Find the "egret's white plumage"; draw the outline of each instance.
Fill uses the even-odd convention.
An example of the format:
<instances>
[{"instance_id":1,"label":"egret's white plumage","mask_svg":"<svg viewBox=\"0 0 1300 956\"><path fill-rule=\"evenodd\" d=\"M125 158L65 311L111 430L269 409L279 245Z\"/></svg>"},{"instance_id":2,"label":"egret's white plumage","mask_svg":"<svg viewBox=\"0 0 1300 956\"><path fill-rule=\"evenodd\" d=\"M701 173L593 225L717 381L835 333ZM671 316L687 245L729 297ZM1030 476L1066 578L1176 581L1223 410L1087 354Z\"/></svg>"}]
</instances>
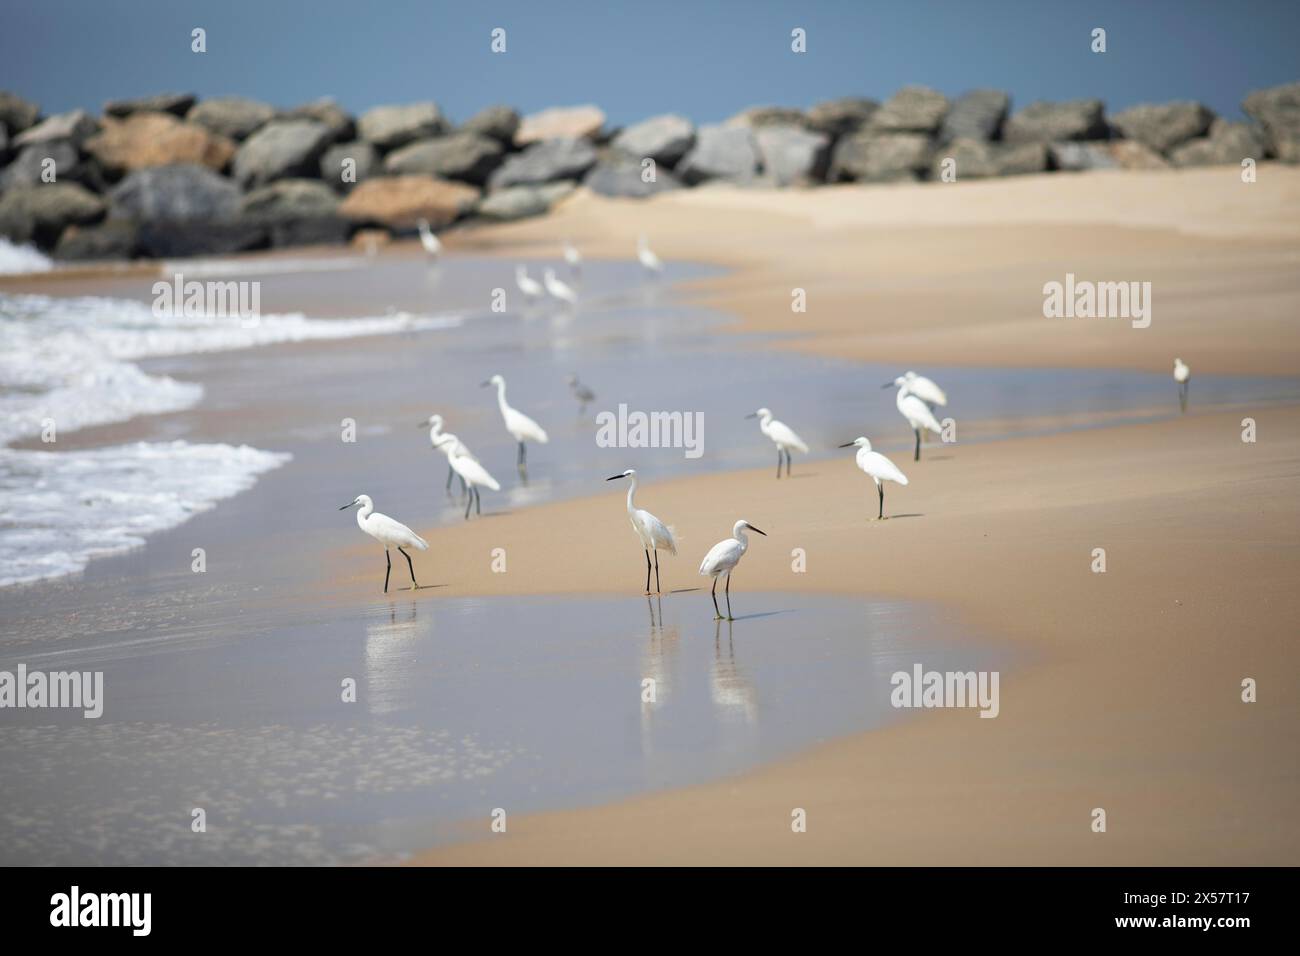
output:
<instances>
[{"instance_id":1,"label":"egret's white plumage","mask_svg":"<svg viewBox=\"0 0 1300 956\"><path fill-rule=\"evenodd\" d=\"M386 515L374 511L373 501L369 496L362 494L348 504L341 506L339 510L360 506L356 516L357 523L361 530L383 544L388 562L383 591L387 592L391 565L391 558L388 553L390 548L397 548L407 559L413 587L417 587L410 556L402 549L409 547L422 551L428 550L428 543L405 525Z\"/></svg>"},{"instance_id":2,"label":"egret's white plumage","mask_svg":"<svg viewBox=\"0 0 1300 956\"><path fill-rule=\"evenodd\" d=\"M883 520L883 481L892 481L904 486L909 483L907 478L893 462L879 453L872 450L870 441L865 437L858 437L855 441L839 446L843 448L852 447L858 448L855 458L857 466L873 480L877 488L879 503L878 518Z\"/></svg>"},{"instance_id":3,"label":"egret's white plumage","mask_svg":"<svg viewBox=\"0 0 1300 956\"><path fill-rule=\"evenodd\" d=\"M497 388L498 405L507 431L518 444L519 452L517 466L522 475L526 469L526 442L531 441L541 444L548 443L548 436L545 430L532 419L508 404L506 398L506 383L504 377L496 373L487 381L482 383L483 387L493 386Z\"/></svg>"},{"instance_id":4,"label":"egret's white plumage","mask_svg":"<svg viewBox=\"0 0 1300 956\"><path fill-rule=\"evenodd\" d=\"M576 305L578 298L576 291L570 286L557 277L554 270L548 267L543 273L543 284L547 293L553 297L570 305Z\"/></svg>"},{"instance_id":5,"label":"egret's white plumage","mask_svg":"<svg viewBox=\"0 0 1300 956\"><path fill-rule=\"evenodd\" d=\"M645 236L638 237L637 252L638 259L643 268L649 272L655 274L661 273L663 269L663 264L661 260L651 249Z\"/></svg>"},{"instance_id":6,"label":"egret's white plumage","mask_svg":"<svg viewBox=\"0 0 1300 956\"><path fill-rule=\"evenodd\" d=\"M651 565L650 553L654 551L654 569L656 581L656 592L660 589L658 572L657 551L663 549L676 556L677 548L673 530L654 515L635 506L635 495L638 488L638 482L635 470L630 469L620 474L609 477L607 481L630 477L631 482L627 495L626 504L629 520L646 553L647 567L646 594L650 594L649 585Z\"/></svg>"},{"instance_id":7,"label":"egret's white plumage","mask_svg":"<svg viewBox=\"0 0 1300 956\"><path fill-rule=\"evenodd\" d=\"M477 461L477 459L461 441L453 434L442 431L444 422L442 416L438 414L434 414L424 422L418 423L417 427L429 427L429 437L431 446L436 450L440 451L447 457L449 466L446 487L449 491L455 471L451 464L451 458L453 454L463 455ZM465 483L461 478L462 492L469 491ZM441 437L451 438L451 442L440 442Z\"/></svg>"},{"instance_id":8,"label":"egret's white plumage","mask_svg":"<svg viewBox=\"0 0 1300 956\"><path fill-rule=\"evenodd\" d=\"M573 273L576 274L580 273L582 262L582 256L580 252L572 242L565 240L563 247L563 257Z\"/></svg>"},{"instance_id":9,"label":"egret's white plumage","mask_svg":"<svg viewBox=\"0 0 1300 956\"><path fill-rule=\"evenodd\" d=\"M907 382L909 389L913 394L932 407L947 405L947 397L945 392L932 380L913 371L906 371L903 377Z\"/></svg>"},{"instance_id":10,"label":"egret's white plumage","mask_svg":"<svg viewBox=\"0 0 1300 956\"><path fill-rule=\"evenodd\" d=\"M699 575L713 577L712 595L717 619L722 617L716 601L716 584L719 576L726 574L726 596L728 608L727 620L732 620L729 599L729 585L732 572L748 549L749 540L745 532L747 528L761 535L766 534L745 520L738 520L733 527L732 537L725 539L712 547L703 560L699 569Z\"/></svg>"},{"instance_id":11,"label":"egret's white plumage","mask_svg":"<svg viewBox=\"0 0 1300 956\"><path fill-rule=\"evenodd\" d=\"M483 486L495 491L500 491L500 484L478 460L467 454L459 454L456 449L461 444L456 436L449 433L444 433L434 439L435 446L447 453L450 466L466 486L468 497L465 515L467 520L472 507L477 513L481 513L481 495L478 489Z\"/></svg>"},{"instance_id":12,"label":"egret's white plumage","mask_svg":"<svg viewBox=\"0 0 1300 956\"><path fill-rule=\"evenodd\" d=\"M808 447L791 428L782 422L774 419L770 410L766 408L761 408L745 417L750 418L758 418L761 432L771 440L778 448L778 463L777 476L779 480L783 457L785 461L787 477L789 475L792 461L791 450L797 450L804 454L808 454Z\"/></svg>"},{"instance_id":13,"label":"egret's white plumage","mask_svg":"<svg viewBox=\"0 0 1300 956\"><path fill-rule=\"evenodd\" d=\"M1175 358L1174 363L1173 377L1179 387L1180 411L1185 412L1187 407L1190 377L1190 367L1180 358Z\"/></svg>"},{"instance_id":14,"label":"egret's white plumage","mask_svg":"<svg viewBox=\"0 0 1300 956\"><path fill-rule=\"evenodd\" d=\"M526 267L522 265L516 265L516 285L528 300L535 300L541 297L544 292L542 284L528 275Z\"/></svg>"},{"instance_id":15,"label":"egret's white plumage","mask_svg":"<svg viewBox=\"0 0 1300 956\"><path fill-rule=\"evenodd\" d=\"M427 254L432 258L437 259L441 253L442 247L440 241L430 228L429 222L425 219L418 220L418 226L421 243Z\"/></svg>"},{"instance_id":16,"label":"egret's white plumage","mask_svg":"<svg viewBox=\"0 0 1300 956\"><path fill-rule=\"evenodd\" d=\"M942 435L942 427L930 407L923 400L912 393L911 385L905 376L900 376L891 383L886 383L882 388L897 387L896 406L914 432L915 436L915 447L914 460L920 461L921 433L923 429Z\"/></svg>"}]
</instances>

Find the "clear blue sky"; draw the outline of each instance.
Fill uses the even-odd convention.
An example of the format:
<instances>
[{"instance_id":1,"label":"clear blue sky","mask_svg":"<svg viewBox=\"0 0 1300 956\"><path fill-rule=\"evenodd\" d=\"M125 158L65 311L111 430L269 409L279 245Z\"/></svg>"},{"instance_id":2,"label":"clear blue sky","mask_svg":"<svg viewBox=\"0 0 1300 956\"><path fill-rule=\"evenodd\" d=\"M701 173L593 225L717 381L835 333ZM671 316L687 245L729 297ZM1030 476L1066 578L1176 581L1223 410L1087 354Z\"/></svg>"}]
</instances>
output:
<instances>
[{"instance_id":1,"label":"clear blue sky","mask_svg":"<svg viewBox=\"0 0 1300 956\"><path fill-rule=\"evenodd\" d=\"M491 3L471 0L0 0L0 86L37 100L48 113L79 106L98 110L106 99L166 91L247 95L285 107L328 94L355 112L380 103L434 99L457 121L492 103L509 103L526 112L550 105L596 102L616 125L670 110L707 123L756 104L803 106L844 94L883 98L904 83L925 83L953 96L978 85L1007 89L1016 103L1097 95L1114 111L1137 102L1192 97L1233 118L1248 90L1300 79L1300 2L1291 0L857 0L787 2L680 0L529 0ZM1108 53L1091 54L1089 33L1097 25L1108 30ZM488 35L495 26L507 30L508 53L491 54ZM207 29L208 53L190 53L190 30L197 25ZM808 53L790 52L790 30L798 25L808 31Z\"/></svg>"}]
</instances>

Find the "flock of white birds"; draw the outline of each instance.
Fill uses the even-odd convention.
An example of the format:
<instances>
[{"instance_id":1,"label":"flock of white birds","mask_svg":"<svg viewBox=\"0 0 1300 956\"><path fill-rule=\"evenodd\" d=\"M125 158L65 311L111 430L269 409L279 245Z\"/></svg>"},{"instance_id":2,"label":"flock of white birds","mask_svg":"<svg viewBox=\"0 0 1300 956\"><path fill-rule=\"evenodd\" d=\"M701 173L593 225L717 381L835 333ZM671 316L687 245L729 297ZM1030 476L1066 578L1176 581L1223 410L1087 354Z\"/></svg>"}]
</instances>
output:
<instances>
[{"instance_id":1,"label":"flock of white birds","mask_svg":"<svg viewBox=\"0 0 1300 956\"><path fill-rule=\"evenodd\" d=\"M444 454L448 460L447 490L458 478L466 501L465 519L481 512L480 488L498 491L502 487L456 435L443 431L444 419L436 413L416 426L429 429L430 446ZM896 407L915 435L914 461L920 461L923 432L941 435L944 428L934 412L949 403L946 392L931 379L910 370L881 387L896 388ZM645 594L660 593L658 551L677 555L677 543L673 528L648 511L636 507L635 496L639 487L636 470L630 469L605 480L630 479L626 504L629 521L646 554ZM404 524L376 511L370 497L362 494L339 510L358 507L357 520L360 529L384 545L387 564L384 587L387 593L391 569L390 549L395 548L407 559L413 589L418 588L411 559L405 548L427 551L428 543ZM711 593L716 619L724 619L716 597L717 580L725 577L726 620L733 621L729 593L731 575L749 548L748 530L765 537L765 533L744 519L734 523L731 536L713 545L700 564L699 574L713 579ZM549 435L535 420L507 403L507 382L496 373L481 385L496 388L498 406L506 431L517 444L517 470L527 480L527 443L547 444ZM855 465L874 482L878 495L878 520L884 520L884 481L906 486L909 478L889 458L873 450L869 438L861 436L838 447L856 448ZM758 419L760 431L776 446L778 456L777 479L791 474L792 451L809 454L809 446L785 423L775 419L771 410L763 407L744 417ZM558 278L553 268L545 268L541 284L528 275L526 267L518 264L515 272L517 288L531 301L547 295L567 305L576 305L578 297L575 287ZM642 235L637 242L637 258L649 275L662 274L663 264ZM1173 376L1178 386L1180 411L1187 410L1190 370L1181 358L1175 358ZM573 374L566 380L582 414L596 395ZM435 260L441 253L441 244L425 220L418 223L422 247ZM582 255L570 241L563 242L563 256L573 278L581 274ZM652 571L655 582L654 592L649 588Z\"/></svg>"}]
</instances>

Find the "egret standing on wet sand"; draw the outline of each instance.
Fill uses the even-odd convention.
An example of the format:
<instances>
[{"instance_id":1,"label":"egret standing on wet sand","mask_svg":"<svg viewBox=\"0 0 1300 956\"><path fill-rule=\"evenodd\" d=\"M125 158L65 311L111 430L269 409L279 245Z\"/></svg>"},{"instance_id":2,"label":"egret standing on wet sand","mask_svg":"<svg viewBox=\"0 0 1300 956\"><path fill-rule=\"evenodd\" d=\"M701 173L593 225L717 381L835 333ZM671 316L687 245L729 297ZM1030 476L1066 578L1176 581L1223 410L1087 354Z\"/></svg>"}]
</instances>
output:
<instances>
[{"instance_id":1,"label":"egret standing on wet sand","mask_svg":"<svg viewBox=\"0 0 1300 956\"><path fill-rule=\"evenodd\" d=\"M651 249L645 236L640 236L638 240L637 251L638 260L647 273L657 275L663 272L663 263Z\"/></svg>"},{"instance_id":2,"label":"egret standing on wet sand","mask_svg":"<svg viewBox=\"0 0 1300 956\"><path fill-rule=\"evenodd\" d=\"M635 508L634 497L638 487L636 471L631 469L607 479L607 482L629 477L631 481L627 496L627 513L632 526L645 550L647 564L646 595L650 594L651 551L654 551L654 569L656 593L661 593L657 553L662 548L675 556L677 552L675 538L672 530L650 512Z\"/></svg>"},{"instance_id":3,"label":"egret standing on wet sand","mask_svg":"<svg viewBox=\"0 0 1300 956\"><path fill-rule=\"evenodd\" d=\"M436 450L442 451L448 459L449 469L445 488L449 491L455 471L451 464L452 453L463 455L477 461L475 457L461 441L454 435L450 433L443 433L442 428L444 423L441 415L435 414L428 419L421 423L417 423L417 427L430 427L429 437L431 446ZM439 438L444 436L454 440L448 443L440 443ZM462 493L468 490L462 477Z\"/></svg>"},{"instance_id":4,"label":"egret standing on wet sand","mask_svg":"<svg viewBox=\"0 0 1300 956\"><path fill-rule=\"evenodd\" d=\"M793 430L783 423L773 419L771 410L765 408L761 408L744 417L749 418L759 418L760 430L778 447L778 461L777 478L780 478L782 462L784 456L787 478L790 474L791 458L790 448L808 454L808 447Z\"/></svg>"},{"instance_id":5,"label":"egret standing on wet sand","mask_svg":"<svg viewBox=\"0 0 1300 956\"><path fill-rule=\"evenodd\" d=\"M909 483L907 478L895 464L883 455L872 450L870 441L864 437L859 437L852 442L841 445L840 448L857 447L856 466L873 479L877 488L879 501L878 520L883 520L883 481L890 480L905 486Z\"/></svg>"},{"instance_id":6,"label":"egret standing on wet sand","mask_svg":"<svg viewBox=\"0 0 1300 956\"><path fill-rule=\"evenodd\" d=\"M500 485L480 463L470 455L458 453L455 446L460 446L459 440L453 435L445 433L434 439L435 446L448 453L449 464L467 488L468 496L464 518L468 520L471 508L475 508L475 513L481 514L481 493L477 490L480 486L489 488L494 491L500 491Z\"/></svg>"},{"instance_id":7,"label":"egret standing on wet sand","mask_svg":"<svg viewBox=\"0 0 1300 956\"><path fill-rule=\"evenodd\" d=\"M942 428L930 408L923 400L912 393L910 384L905 376L900 376L892 382L886 383L881 388L898 387L896 406L914 432L915 436L915 444L914 461L920 461L921 432L923 428L938 434L942 434Z\"/></svg>"},{"instance_id":8,"label":"egret standing on wet sand","mask_svg":"<svg viewBox=\"0 0 1300 956\"><path fill-rule=\"evenodd\" d=\"M536 280L529 276L524 265L516 265L516 284L528 301L535 301L543 295L544 290L542 285Z\"/></svg>"},{"instance_id":9,"label":"egret standing on wet sand","mask_svg":"<svg viewBox=\"0 0 1300 956\"><path fill-rule=\"evenodd\" d=\"M715 608L715 619L723 619L716 600L716 585L718 576L726 574L725 596L728 608L727 620L733 620L729 598L729 588L731 573L748 549L748 538L745 533L746 528L766 537L765 533L744 520L739 520L734 524L732 537L719 542L709 551L703 560L699 569L699 574L713 577L712 597Z\"/></svg>"},{"instance_id":10,"label":"egret standing on wet sand","mask_svg":"<svg viewBox=\"0 0 1300 956\"><path fill-rule=\"evenodd\" d=\"M902 377L907 381L910 391L933 409L937 406L947 406L947 400L946 393L933 380L909 370Z\"/></svg>"},{"instance_id":11,"label":"egret standing on wet sand","mask_svg":"<svg viewBox=\"0 0 1300 956\"><path fill-rule=\"evenodd\" d=\"M557 277L553 269L547 267L543 274L543 284L547 293L553 297L572 306L576 306L578 298L575 290Z\"/></svg>"},{"instance_id":12,"label":"egret standing on wet sand","mask_svg":"<svg viewBox=\"0 0 1300 956\"><path fill-rule=\"evenodd\" d=\"M549 441L546 431L532 419L510 406L506 400L506 383L502 375L496 374L481 384L481 387L496 386L497 390L498 405L507 431L518 444L517 468L520 474L526 478L526 441L533 441L543 445Z\"/></svg>"},{"instance_id":13,"label":"egret standing on wet sand","mask_svg":"<svg viewBox=\"0 0 1300 956\"><path fill-rule=\"evenodd\" d=\"M1190 368L1179 358L1175 358L1173 376L1179 387L1179 395L1180 411L1185 413L1187 408L1190 376Z\"/></svg>"},{"instance_id":14,"label":"egret standing on wet sand","mask_svg":"<svg viewBox=\"0 0 1300 956\"><path fill-rule=\"evenodd\" d=\"M572 275L576 276L580 275L582 262L582 256L580 252L572 242L565 240L563 247L563 256L570 269Z\"/></svg>"},{"instance_id":15,"label":"egret standing on wet sand","mask_svg":"<svg viewBox=\"0 0 1300 956\"><path fill-rule=\"evenodd\" d=\"M403 549L408 546L425 552L428 548L428 543L406 526L383 514L375 512L372 500L368 495L360 495L350 503L340 507L340 511L361 505L356 515L358 526L366 533L384 545L387 565L383 592L387 593L391 567L390 548L396 547L407 560L413 589L418 588L410 556Z\"/></svg>"},{"instance_id":16,"label":"egret standing on wet sand","mask_svg":"<svg viewBox=\"0 0 1300 956\"><path fill-rule=\"evenodd\" d=\"M440 241L432 231L429 222L423 218L418 221L418 226L421 243L427 254L436 261L441 254L442 248Z\"/></svg>"}]
</instances>

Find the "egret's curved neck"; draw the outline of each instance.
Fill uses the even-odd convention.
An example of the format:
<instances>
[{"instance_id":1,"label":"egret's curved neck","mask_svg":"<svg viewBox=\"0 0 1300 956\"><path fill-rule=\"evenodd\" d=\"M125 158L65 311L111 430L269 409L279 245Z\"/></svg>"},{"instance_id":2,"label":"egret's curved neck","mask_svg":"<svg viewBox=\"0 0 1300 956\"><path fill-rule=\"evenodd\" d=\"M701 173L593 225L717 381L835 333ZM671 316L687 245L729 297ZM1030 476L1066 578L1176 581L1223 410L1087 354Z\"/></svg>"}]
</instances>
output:
<instances>
[{"instance_id":1,"label":"egret's curved neck","mask_svg":"<svg viewBox=\"0 0 1300 956\"><path fill-rule=\"evenodd\" d=\"M359 508L357 512L357 518L358 524L364 528L365 521L373 511L373 504L365 501Z\"/></svg>"},{"instance_id":2,"label":"egret's curved neck","mask_svg":"<svg viewBox=\"0 0 1300 956\"><path fill-rule=\"evenodd\" d=\"M634 475L630 477L630 484L627 495L627 509L630 514L635 511L634 498L638 486L637 477Z\"/></svg>"},{"instance_id":3,"label":"egret's curved neck","mask_svg":"<svg viewBox=\"0 0 1300 956\"><path fill-rule=\"evenodd\" d=\"M435 423L431 425L429 434L431 443L437 446L439 437L440 437L442 425L439 423Z\"/></svg>"},{"instance_id":4,"label":"egret's curved neck","mask_svg":"<svg viewBox=\"0 0 1300 956\"><path fill-rule=\"evenodd\" d=\"M739 543L741 547L742 553L747 550L748 544L748 538L745 532L743 525L737 525L733 530L733 536Z\"/></svg>"},{"instance_id":5,"label":"egret's curved neck","mask_svg":"<svg viewBox=\"0 0 1300 956\"><path fill-rule=\"evenodd\" d=\"M497 385L499 407L503 413L509 407L506 401L506 384L503 379Z\"/></svg>"}]
</instances>

